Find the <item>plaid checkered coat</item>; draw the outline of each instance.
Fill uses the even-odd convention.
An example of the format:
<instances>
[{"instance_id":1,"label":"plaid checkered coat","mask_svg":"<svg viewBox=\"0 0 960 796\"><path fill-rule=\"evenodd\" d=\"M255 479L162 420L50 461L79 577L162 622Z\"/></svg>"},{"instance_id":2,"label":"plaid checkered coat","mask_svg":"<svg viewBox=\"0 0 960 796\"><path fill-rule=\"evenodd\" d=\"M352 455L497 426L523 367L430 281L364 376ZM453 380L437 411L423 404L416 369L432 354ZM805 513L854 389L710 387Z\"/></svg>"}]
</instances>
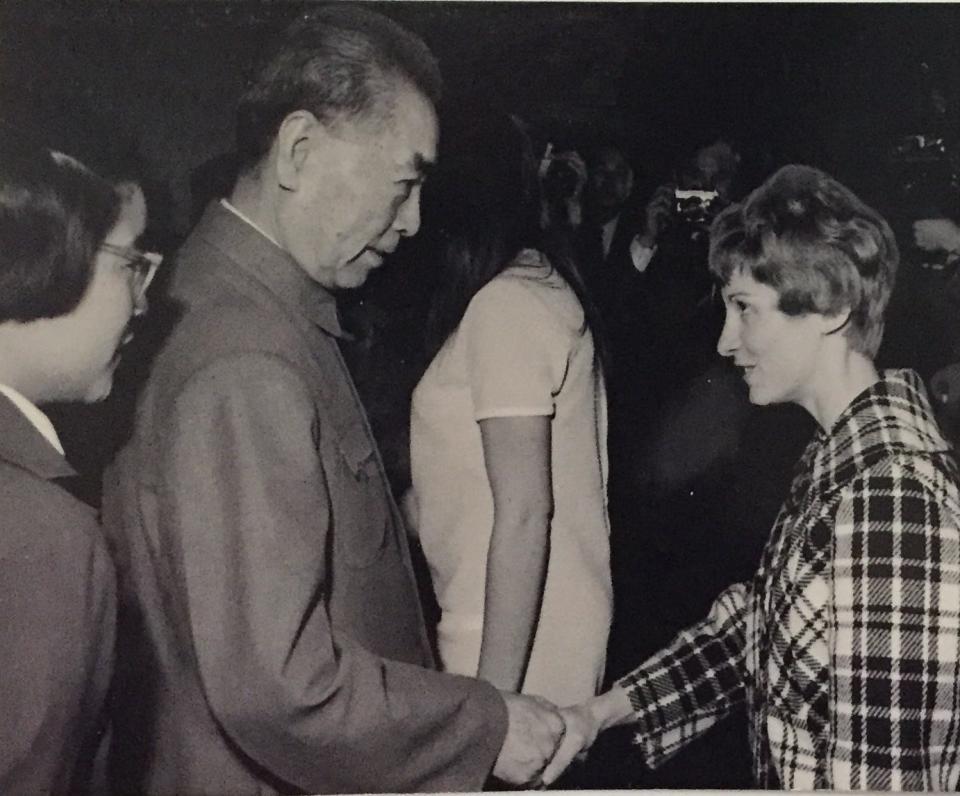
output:
<instances>
[{"instance_id":1,"label":"plaid checkered coat","mask_svg":"<svg viewBox=\"0 0 960 796\"><path fill-rule=\"evenodd\" d=\"M957 790L960 778L960 508L956 465L934 421L921 381L911 371L891 371L852 402L828 434L821 430L806 448L752 583L732 586L716 600L707 619L679 634L673 643L619 682L629 692L638 728L636 738L649 765L656 766L745 700L748 706L757 786L788 789Z\"/></svg>"}]
</instances>

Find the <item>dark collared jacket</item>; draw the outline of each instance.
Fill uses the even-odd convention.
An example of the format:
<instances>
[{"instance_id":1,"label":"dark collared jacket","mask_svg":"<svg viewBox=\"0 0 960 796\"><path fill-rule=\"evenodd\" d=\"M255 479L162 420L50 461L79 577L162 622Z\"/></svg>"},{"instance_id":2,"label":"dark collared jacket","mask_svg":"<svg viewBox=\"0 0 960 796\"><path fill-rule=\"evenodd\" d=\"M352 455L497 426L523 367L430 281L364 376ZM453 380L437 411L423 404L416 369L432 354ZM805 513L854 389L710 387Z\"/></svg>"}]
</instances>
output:
<instances>
[{"instance_id":1,"label":"dark collared jacket","mask_svg":"<svg viewBox=\"0 0 960 796\"><path fill-rule=\"evenodd\" d=\"M77 476L68 463L5 396L0 396L0 794L80 793L88 788L96 749L103 726L103 706L112 670L115 622L115 581L113 569L94 510L74 497L57 481Z\"/></svg>"},{"instance_id":2,"label":"dark collared jacket","mask_svg":"<svg viewBox=\"0 0 960 796\"><path fill-rule=\"evenodd\" d=\"M223 206L212 205L179 254L176 294L185 312L160 354L138 407L134 436L105 480L104 519L117 550L121 603L114 764L120 791L157 794L396 791L480 789L505 735L506 711L500 696L488 684L433 672L405 536L371 432L336 342L340 331L333 300L281 250Z\"/></svg>"}]
</instances>

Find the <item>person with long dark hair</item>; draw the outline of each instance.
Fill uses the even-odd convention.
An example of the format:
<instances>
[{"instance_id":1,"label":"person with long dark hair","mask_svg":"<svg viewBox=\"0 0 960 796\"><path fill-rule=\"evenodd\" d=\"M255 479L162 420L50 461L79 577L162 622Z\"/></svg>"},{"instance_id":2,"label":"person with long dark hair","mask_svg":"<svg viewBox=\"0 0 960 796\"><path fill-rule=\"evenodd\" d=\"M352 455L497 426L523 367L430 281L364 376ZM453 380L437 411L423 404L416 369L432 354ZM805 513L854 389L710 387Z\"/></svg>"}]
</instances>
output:
<instances>
[{"instance_id":1,"label":"person with long dark hair","mask_svg":"<svg viewBox=\"0 0 960 796\"><path fill-rule=\"evenodd\" d=\"M495 111L478 112L474 107L463 126L453 122L446 132L433 196L440 211L440 285L432 308L430 329L435 355L412 396L411 463L416 522L441 612L436 640L445 670L482 677L504 690L519 690L565 705L593 695L602 679L612 606L606 490L607 476L605 386L595 316L567 248L540 227L540 194L531 143L515 118Z\"/></svg>"}]
</instances>

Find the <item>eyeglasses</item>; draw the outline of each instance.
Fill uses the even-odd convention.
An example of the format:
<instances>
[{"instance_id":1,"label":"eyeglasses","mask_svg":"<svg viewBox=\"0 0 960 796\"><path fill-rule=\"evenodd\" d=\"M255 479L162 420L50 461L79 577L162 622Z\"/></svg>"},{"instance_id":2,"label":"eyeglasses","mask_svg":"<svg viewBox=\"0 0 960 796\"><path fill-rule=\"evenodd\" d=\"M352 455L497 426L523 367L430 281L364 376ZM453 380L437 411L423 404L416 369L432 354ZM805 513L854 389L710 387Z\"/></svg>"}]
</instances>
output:
<instances>
[{"instance_id":1,"label":"eyeglasses","mask_svg":"<svg viewBox=\"0 0 960 796\"><path fill-rule=\"evenodd\" d=\"M134 295L137 302L142 301L163 259L162 254L151 252L142 252L132 247L122 247L107 243L102 243L99 248L103 251L113 254L123 259L126 267L130 268L134 276Z\"/></svg>"}]
</instances>

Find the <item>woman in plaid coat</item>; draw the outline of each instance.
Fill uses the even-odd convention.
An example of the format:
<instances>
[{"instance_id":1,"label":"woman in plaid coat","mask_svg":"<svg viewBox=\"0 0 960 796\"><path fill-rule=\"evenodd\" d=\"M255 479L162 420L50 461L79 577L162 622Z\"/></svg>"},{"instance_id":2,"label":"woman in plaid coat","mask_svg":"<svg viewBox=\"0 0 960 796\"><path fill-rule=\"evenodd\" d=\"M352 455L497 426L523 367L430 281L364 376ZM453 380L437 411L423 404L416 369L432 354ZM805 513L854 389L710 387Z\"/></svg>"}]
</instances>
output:
<instances>
[{"instance_id":1,"label":"woman in plaid coat","mask_svg":"<svg viewBox=\"0 0 960 796\"><path fill-rule=\"evenodd\" d=\"M567 738L541 778L548 783L605 727L632 722L646 763L656 766L744 702L748 705L756 785L783 789L957 790L960 778L960 503L956 463L936 424L921 379L911 371L878 372L873 363L899 258L894 237L882 218L829 176L809 167L787 165L743 202L719 215L711 231L710 268L723 284L726 319L717 349L743 371L753 404L795 402L808 410L820 426L800 460L789 495L778 516L754 579L722 592L705 619L690 628L599 697L565 711Z\"/></svg>"}]
</instances>

